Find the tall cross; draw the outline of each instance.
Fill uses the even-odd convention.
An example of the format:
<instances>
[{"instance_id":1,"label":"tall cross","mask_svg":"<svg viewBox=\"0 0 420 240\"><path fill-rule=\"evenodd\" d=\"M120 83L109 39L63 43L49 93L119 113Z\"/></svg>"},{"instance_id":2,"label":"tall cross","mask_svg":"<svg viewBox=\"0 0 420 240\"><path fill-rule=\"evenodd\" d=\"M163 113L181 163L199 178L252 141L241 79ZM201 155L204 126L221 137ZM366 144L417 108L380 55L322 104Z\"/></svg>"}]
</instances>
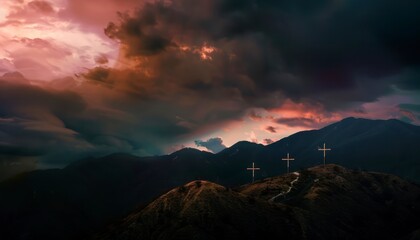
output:
<instances>
[{"instance_id":1,"label":"tall cross","mask_svg":"<svg viewBox=\"0 0 420 240\"><path fill-rule=\"evenodd\" d=\"M325 168L326 156L326 151L330 151L332 149L326 148L326 144L324 142L323 148L319 148L318 146L318 150L320 151L323 151L323 158L324 156L323 161L324 166Z\"/></svg>"},{"instance_id":2,"label":"tall cross","mask_svg":"<svg viewBox=\"0 0 420 240\"><path fill-rule=\"evenodd\" d=\"M287 158L283 158L281 159L287 161L287 173L289 173L289 167L290 169L289 165L289 161L294 160L296 160L294 158L290 158L290 156L288 152L287 154Z\"/></svg>"},{"instance_id":3,"label":"tall cross","mask_svg":"<svg viewBox=\"0 0 420 240\"><path fill-rule=\"evenodd\" d=\"M255 170L260 170L260 168L255 168L255 165L253 161L252 166L252 168L247 168L247 170L251 170L252 172L252 183L254 183L255 175Z\"/></svg>"}]
</instances>

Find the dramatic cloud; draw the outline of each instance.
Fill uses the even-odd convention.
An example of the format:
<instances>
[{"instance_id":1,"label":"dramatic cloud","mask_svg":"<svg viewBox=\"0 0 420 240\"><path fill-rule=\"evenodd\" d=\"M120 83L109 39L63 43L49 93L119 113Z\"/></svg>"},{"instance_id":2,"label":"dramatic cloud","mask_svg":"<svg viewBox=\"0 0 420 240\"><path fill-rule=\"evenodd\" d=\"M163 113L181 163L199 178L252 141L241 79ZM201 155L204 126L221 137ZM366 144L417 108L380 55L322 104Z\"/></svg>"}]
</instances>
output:
<instances>
[{"instance_id":1,"label":"dramatic cloud","mask_svg":"<svg viewBox=\"0 0 420 240\"><path fill-rule=\"evenodd\" d=\"M27 22L35 23L37 18L49 17L55 13L54 9L50 3L46 1L31 1L27 3L23 2L15 1L7 17L8 19L13 20L23 20Z\"/></svg>"},{"instance_id":2,"label":"dramatic cloud","mask_svg":"<svg viewBox=\"0 0 420 240\"><path fill-rule=\"evenodd\" d=\"M76 22L71 22L59 13L70 7L70 3L64 0L56 1L24 1L4 0L1 5L0 16L0 74L10 71L18 71L31 78L46 81L60 77L70 76L87 68L91 68L96 65L95 56L106 54L113 64L117 54L118 44L112 41L103 34L103 28L106 24L96 27L96 33L91 27L89 33L83 28L85 25L82 21ZM94 19L97 19L97 12Z\"/></svg>"},{"instance_id":3,"label":"dramatic cloud","mask_svg":"<svg viewBox=\"0 0 420 240\"><path fill-rule=\"evenodd\" d=\"M15 73L0 77L0 162L5 166L2 178L16 172L20 169L27 170L35 165L39 167L61 167L73 161L89 156L101 156L115 152L128 152L140 155L150 155L158 153L163 153L161 148L174 142L174 137L190 131L182 126L176 127L178 119L161 116L153 113L153 108L137 113L132 105L128 106L126 101L131 101L117 95L106 93L107 89L87 83L80 86L74 85L72 91L58 87L52 82L53 88L46 86L34 86L24 82L20 79L21 75ZM122 106L112 106L112 104L103 102L103 95L109 100L114 97L113 104ZM100 98L90 93L102 91ZM69 79L59 80L68 86ZM141 101L136 106L146 109ZM15 81L17 78L23 82Z\"/></svg>"},{"instance_id":4,"label":"dramatic cloud","mask_svg":"<svg viewBox=\"0 0 420 240\"><path fill-rule=\"evenodd\" d=\"M386 77L400 74L408 68L417 66L420 62L415 46L420 41L420 34L417 27L420 17L413 9L420 7L420 3L411 1L397 6L391 1L374 1L355 3L351 1L323 1L309 5L292 1L213 1L199 1L181 0L167 4L162 2L148 3L134 16L122 15L120 25L112 23L105 30L107 35L120 41L125 48L127 56L143 58L151 56L168 61L169 66L161 63L159 71L170 72L177 69L173 63L182 65L185 61L181 54L196 53L204 46L210 46L214 51L206 69L211 68L218 72L204 72L199 79L195 79L193 86L235 88L246 103L264 107L272 107L276 104L265 96L287 97L296 101L306 99L323 104L328 109L335 109L345 107L358 102L374 101L380 96L391 93L391 84L404 86L416 82L410 79L390 81Z\"/></svg>"},{"instance_id":5,"label":"dramatic cloud","mask_svg":"<svg viewBox=\"0 0 420 240\"><path fill-rule=\"evenodd\" d=\"M269 143L295 131L321 127L348 116L358 116L376 118L398 118L419 124L418 96L420 91L420 58L419 1L405 1L397 4L391 0L350 1L234 0L183 0L171 1L103 0L18 1L6 0L0 11L0 74L7 73L0 82L0 160L8 166L21 166L23 170L41 166L63 166L73 160L90 155L97 156L113 152L127 152L140 155L162 154L166 150L194 144L195 139L216 136L221 137L195 143L212 151L218 151L239 140Z\"/></svg>"},{"instance_id":6,"label":"dramatic cloud","mask_svg":"<svg viewBox=\"0 0 420 240\"><path fill-rule=\"evenodd\" d=\"M138 8L140 8L144 1L134 0L88 0L90 1L82 0L67 0L64 8L60 10L59 14L62 18L70 20L74 22L80 23L83 27L92 31L96 31L96 29L103 29L109 22L117 19L117 12L124 12Z\"/></svg>"},{"instance_id":7,"label":"dramatic cloud","mask_svg":"<svg viewBox=\"0 0 420 240\"><path fill-rule=\"evenodd\" d=\"M9 74L9 81L0 81L0 164L2 164L2 169L0 172L0 179L4 178L23 171L32 170L37 167L42 167L51 166L56 167L62 165L89 152L93 152L97 150L88 142L83 139L78 132L66 126L66 120L70 120L71 116L80 114L85 111L86 105L84 101L76 94L68 91L52 92L46 91L38 87L31 86L24 82L14 81L20 78L18 74Z\"/></svg>"},{"instance_id":8,"label":"dramatic cloud","mask_svg":"<svg viewBox=\"0 0 420 240\"><path fill-rule=\"evenodd\" d=\"M204 147L210 151L214 153L220 152L221 151L227 147L223 144L223 140L220 138L211 138L206 141L198 140L195 141L196 146L200 147Z\"/></svg>"}]
</instances>

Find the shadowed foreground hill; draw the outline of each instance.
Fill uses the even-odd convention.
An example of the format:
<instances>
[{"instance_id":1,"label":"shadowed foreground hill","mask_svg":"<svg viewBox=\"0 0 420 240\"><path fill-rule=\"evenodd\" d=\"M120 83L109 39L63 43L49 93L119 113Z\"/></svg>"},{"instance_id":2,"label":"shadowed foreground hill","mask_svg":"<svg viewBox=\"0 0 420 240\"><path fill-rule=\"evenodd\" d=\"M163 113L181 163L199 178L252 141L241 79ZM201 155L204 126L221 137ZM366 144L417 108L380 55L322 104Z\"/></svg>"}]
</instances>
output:
<instances>
[{"instance_id":1,"label":"shadowed foreground hill","mask_svg":"<svg viewBox=\"0 0 420 240\"><path fill-rule=\"evenodd\" d=\"M278 202L302 209L308 212L308 218L304 221L312 225L321 238L338 239L398 239L410 233L420 226L420 187L393 175L381 173L350 170L337 165L330 164L325 167L319 166L302 171L297 175L293 173L263 180L251 185L242 186L239 191L244 194L269 201ZM288 194L274 198L280 192L288 190L290 183L297 178L298 179Z\"/></svg>"},{"instance_id":2,"label":"shadowed foreground hill","mask_svg":"<svg viewBox=\"0 0 420 240\"><path fill-rule=\"evenodd\" d=\"M158 198L143 209L133 213L104 233L97 236L96 239L226 239L390 239L410 239L420 227L420 188L393 175L349 170L337 165L327 165L326 168L316 167L299 172L267 179L243 186L235 191L207 181L195 181L174 189Z\"/></svg>"},{"instance_id":3,"label":"shadowed foreground hill","mask_svg":"<svg viewBox=\"0 0 420 240\"><path fill-rule=\"evenodd\" d=\"M219 185L205 181L194 181L170 191L154 201L141 211L130 215L117 227L109 233L99 238L102 239L221 239L253 239L268 238L272 236L282 236L288 239L298 239L302 238L299 224L294 217L295 213L292 208L279 204L274 204L239 193Z\"/></svg>"}]
</instances>

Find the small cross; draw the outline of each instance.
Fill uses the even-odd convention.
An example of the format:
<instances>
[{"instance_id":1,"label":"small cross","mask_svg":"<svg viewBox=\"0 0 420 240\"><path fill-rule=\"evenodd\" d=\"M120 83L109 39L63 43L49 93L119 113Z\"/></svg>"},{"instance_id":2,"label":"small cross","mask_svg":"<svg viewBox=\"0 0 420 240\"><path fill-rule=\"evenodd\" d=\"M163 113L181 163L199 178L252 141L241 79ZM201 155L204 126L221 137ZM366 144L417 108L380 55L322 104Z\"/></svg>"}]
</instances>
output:
<instances>
[{"instance_id":1,"label":"small cross","mask_svg":"<svg viewBox=\"0 0 420 240\"><path fill-rule=\"evenodd\" d=\"M260 170L260 168L255 168L255 165L253 161L252 166L252 168L247 168L247 170L252 170L252 183L254 183L255 173L256 170Z\"/></svg>"},{"instance_id":2,"label":"small cross","mask_svg":"<svg viewBox=\"0 0 420 240\"><path fill-rule=\"evenodd\" d=\"M294 158L290 158L290 156L288 152L287 154L287 158L283 158L281 159L287 161L287 173L289 173L289 167L290 169L289 162L289 161L294 160L296 160Z\"/></svg>"},{"instance_id":3,"label":"small cross","mask_svg":"<svg viewBox=\"0 0 420 240\"><path fill-rule=\"evenodd\" d=\"M327 150L326 145L324 142L323 148L319 148L318 146L318 150L320 151L323 151L324 160L323 158L324 162L324 166L325 168L326 156L326 151L330 151L331 149L328 148Z\"/></svg>"}]
</instances>

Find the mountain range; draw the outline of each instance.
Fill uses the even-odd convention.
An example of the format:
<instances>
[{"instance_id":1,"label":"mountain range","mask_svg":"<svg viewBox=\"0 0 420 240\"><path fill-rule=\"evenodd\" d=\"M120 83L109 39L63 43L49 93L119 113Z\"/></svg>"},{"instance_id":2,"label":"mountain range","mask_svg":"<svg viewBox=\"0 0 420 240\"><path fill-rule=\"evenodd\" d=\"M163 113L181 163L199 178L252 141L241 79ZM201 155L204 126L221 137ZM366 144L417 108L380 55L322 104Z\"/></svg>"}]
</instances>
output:
<instances>
[{"instance_id":1,"label":"mountain range","mask_svg":"<svg viewBox=\"0 0 420 240\"><path fill-rule=\"evenodd\" d=\"M327 152L327 163L335 163L351 169L376 171L394 174L409 181L420 182L420 164L419 157L420 127L412 125L396 120L372 120L348 118L319 130L306 131L297 133L267 146L248 142L240 142L216 154L187 148L168 155L152 157L138 157L126 154L114 154L101 158L89 158L78 161L62 169L39 170L19 175L0 184L0 235L8 239L78 239L94 233L105 225L128 214L136 208L141 208L161 194L175 187L197 179L205 180L229 187L235 187L251 182L251 172L245 170L254 162L261 170L256 173L256 180L280 175L286 172L285 162L280 160L288 153L297 160L291 162L291 171L302 170L322 163L322 153L317 149L325 143L333 150Z\"/></svg>"}]
</instances>

